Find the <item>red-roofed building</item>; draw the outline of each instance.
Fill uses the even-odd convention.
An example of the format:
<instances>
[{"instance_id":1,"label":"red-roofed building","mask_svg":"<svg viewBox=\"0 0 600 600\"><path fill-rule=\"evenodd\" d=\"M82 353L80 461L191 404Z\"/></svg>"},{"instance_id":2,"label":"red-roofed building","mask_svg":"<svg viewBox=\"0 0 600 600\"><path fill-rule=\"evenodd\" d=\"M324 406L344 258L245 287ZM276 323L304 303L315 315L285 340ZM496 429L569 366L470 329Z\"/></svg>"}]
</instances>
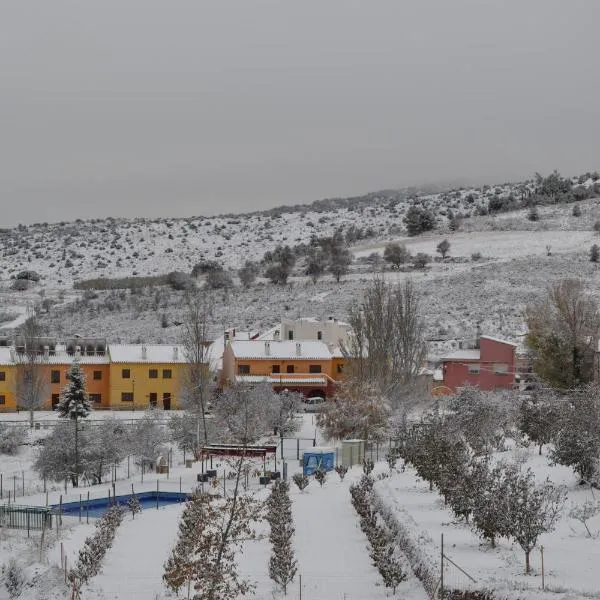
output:
<instances>
[{"instance_id":1,"label":"red-roofed building","mask_svg":"<svg viewBox=\"0 0 600 600\"><path fill-rule=\"evenodd\" d=\"M516 379L516 344L489 336L481 335L478 339L477 347L470 349L461 349L442 357L443 387L450 393L454 393L456 389L467 384L478 386L481 390L490 391L500 389L513 389Z\"/></svg>"}]
</instances>

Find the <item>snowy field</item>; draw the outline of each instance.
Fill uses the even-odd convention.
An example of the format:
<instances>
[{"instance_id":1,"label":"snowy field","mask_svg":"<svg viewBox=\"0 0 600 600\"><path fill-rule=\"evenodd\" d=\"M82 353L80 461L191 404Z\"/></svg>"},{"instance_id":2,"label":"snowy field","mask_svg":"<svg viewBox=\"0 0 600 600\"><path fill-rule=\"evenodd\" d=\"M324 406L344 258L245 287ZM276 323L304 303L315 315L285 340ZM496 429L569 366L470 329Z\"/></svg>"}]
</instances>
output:
<instances>
[{"instance_id":1,"label":"snowy field","mask_svg":"<svg viewBox=\"0 0 600 600\"><path fill-rule=\"evenodd\" d=\"M545 593L541 593L541 571L539 547L532 554L533 575L524 576L524 555L519 547L502 540L493 550L465 524L454 517L436 491L430 491L427 483L420 481L410 466L403 472L399 464L390 477L386 463L377 463L374 474L385 477L376 483L377 493L410 533L434 569L439 568L440 536L444 533L446 554L477 583L471 584L464 574L447 564L445 572L446 585L476 589L494 589L501 598L519 598L569 600L577 598L600 598L600 583L597 570L600 559L600 515L588 523L594 537L588 537L582 525L567 516L570 507L592 498L592 490L578 484L571 470L560 466L549 467L546 451L539 457L535 447L496 453L495 460L520 461L524 468L531 467L540 481L548 477L556 484L567 486L568 500L556 530L541 537L538 544L545 548ZM343 481L332 471L322 488L314 479L303 493L292 485L291 492L295 528L294 547L302 580L302 599L307 600L343 599L376 600L389 597L369 559L366 540L350 501L349 486L362 475L362 469L354 466ZM104 561L102 571L83 591L82 598L97 600L153 599L160 600L170 598L162 582L162 568L174 541L182 505L145 509L134 520L127 514ZM26 565L31 585L20 597L28 600L65 598L64 574L60 569L61 545L69 566L73 564L85 538L92 532L93 518L87 525L84 513L81 518L65 517L61 528L48 533L41 555L39 531L27 538L26 532L0 529L0 564L16 556ZM200 465L196 462L192 469L184 468L182 455L176 451L172 455L173 466L169 475L148 474L143 478L138 468L132 466L129 479L122 464L114 489L117 495L130 493L132 484L136 492L156 490L189 491L195 487ZM266 522L257 524L258 539L246 543L238 557L240 571L257 585L253 600L271 600L275 597L267 569L270 547ZM109 476L105 484L65 490L59 485L49 486L48 504L77 500L89 491L92 498L106 497L114 488ZM23 471L27 481L37 479L31 467L36 451L35 446L24 446L17 457L2 457L1 470ZM397 597L412 600L426 600L426 592L407 564L408 580L397 590ZM315 433L314 416L305 414L299 436L311 446ZM39 492L16 498L19 504L46 505L46 494ZM259 498L265 499L267 492L254 478L250 486ZM301 597L298 577L287 594L294 600ZM299 470L298 462L286 452L289 474ZM30 433L31 440L46 434L44 429ZM114 413L118 418L129 419L132 413ZM43 414L41 419L53 420L56 416ZM317 430L316 444L324 443ZM221 474L225 466L214 464ZM276 467L271 460L266 468ZM106 417L102 412L93 416Z\"/></svg>"},{"instance_id":2,"label":"snowy field","mask_svg":"<svg viewBox=\"0 0 600 600\"><path fill-rule=\"evenodd\" d=\"M341 599L378 600L387 597L378 573L371 564L366 548L366 539L359 526L357 516L350 503L349 485L361 476L362 470L355 466L342 482L333 471L322 488L314 480L302 493L293 485L290 493L296 530L294 545L302 578L302 599L309 600ZM182 506L172 505L144 511L134 519L127 514L104 561L102 572L83 590L82 598L95 600L160 599L169 597L162 582L163 565L174 542ZM34 580L31 588L26 588L19 598L56 600L67 597L63 573L59 568L61 561L61 545L69 566L73 565L84 540L93 531L93 518L87 525L84 512L82 518L64 517L60 530L48 533L40 561L40 533L35 531L28 539L26 532L0 529L0 565L12 557L21 557L28 566L27 575ZM172 491L190 491L197 485L195 479L200 465L196 462L193 469L184 468L181 454L174 452L170 475L147 474L143 482L140 471L133 468L129 479L121 466L114 490L117 495L129 493L133 484L137 493L156 489ZM267 523L258 523L258 539L246 543L238 558L241 573L256 583L255 600L273 600L273 586L268 576L269 543ZM80 492L85 500L88 490L91 498L107 497L113 488L110 479L104 485L69 488L66 494L59 484L48 492L48 504L78 500ZM24 446L17 457L2 457L1 468L22 469L27 481L37 478L31 467L36 451L33 446ZM400 586L397 596L413 600L426 600L425 590L411 573L409 579ZM303 415L302 429L297 433L303 442L315 434L314 415ZM38 493L16 498L19 504L46 505L46 494ZM294 600L300 597L300 581L297 577L287 596ZM259 498L265 499L267 491L254 480L250 484ZM288 459L289 475L300 470L296 460ZM43 430L30 433L33 439L45 435ZM131 413L117 413L118 418L131 418ZM57 418L50 413L42 415L40 420ZM215 464L221 474L223 465ZM275 468L271 460L266 468ZM106 415L94 412L94 417Z\"/></svg>"}]
</instances>

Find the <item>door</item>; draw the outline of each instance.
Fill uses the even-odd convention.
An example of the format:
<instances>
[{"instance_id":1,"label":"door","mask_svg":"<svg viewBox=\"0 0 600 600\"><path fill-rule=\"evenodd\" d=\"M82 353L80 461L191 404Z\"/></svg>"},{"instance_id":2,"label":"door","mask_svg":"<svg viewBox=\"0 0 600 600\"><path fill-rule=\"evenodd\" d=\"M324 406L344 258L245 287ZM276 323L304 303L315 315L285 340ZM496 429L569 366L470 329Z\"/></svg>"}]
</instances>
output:
<instances>
[{"instance_id":1,"label":"door","mask_svg":"<svg viewBox=\"0 0 600 600\"><path fill-rule=\"evenodd\" d=\"M157 405L157 393L150 393L149 396L149 405L152 407L156 407Z\"/></svg>"},{"instance_id":2,"label":"door","mask_svg":"<svg viewBox=\"0 0 600 600\"><path fill-rule=\"evenodd\" d=\"M169 393L164 393L163 396L163 409L166 410L170 410L171 408L171 394Z\"/></svg>"}]
</instances>

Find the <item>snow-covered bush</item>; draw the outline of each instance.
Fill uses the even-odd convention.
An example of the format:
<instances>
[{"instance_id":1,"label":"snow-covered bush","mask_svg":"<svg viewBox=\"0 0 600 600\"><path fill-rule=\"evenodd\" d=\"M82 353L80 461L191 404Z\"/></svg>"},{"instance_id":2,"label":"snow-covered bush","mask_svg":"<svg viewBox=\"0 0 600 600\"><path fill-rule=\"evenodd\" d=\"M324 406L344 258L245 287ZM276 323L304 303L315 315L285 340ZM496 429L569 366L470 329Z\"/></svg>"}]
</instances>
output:
<instances>
[{"instance_id":1,"label":"snow-covered bush","mask_svg":"<svg viewBox=\"0 0 600 600\"><path fill-rule=\"evenodd\" d=\"M591 519L600 514L600 501L589 500L580 505L573 505L569 513L569 517L580 522L585 527L588 537L594 537L594 534L590 530L587 522Z\"/></svg>"},{"instance_id":2,"label":"snow-covered bush","mask_svg":"<svg viewBox=\"0 0 600 600\"><path fill-rule=\"evenodd\" d=\"M4 454L13 455L17 453L19 446L23 444L27 435L26 429L19 426L10 426L0 423L0 454Z\"/></svg>"},{"instance_id":3,"label":"snow-covered bush","mask_svg":"<svg viewBox=\"0 0 600 600\"><path fill-rule=\"evenodd\" d=\"M309 482L309 480L307 476L303 474L297 473L295 473L292 478L295 484L301 492L308 486Z\"/></svg>"},{"instance_id":4,"label":"snow-covered bush","mask_svg":"<svg viewBox=\"0 0 600 600\"><path fill-rule=\"evenodd\" d=\"M10 558L7 564L2 567L2 579L10 598L17 598L21 593L25 580L24 572L22 566L17 562L15 558Z\"/></svg>"},{"instance_id":5,"label":"snow-covered bush","mask_svg":"<svg viewBox=\"0 0 600 600\"><path fill-rule=\"evenodd\" d=\"M323 486L326 480L327 474L325 470L321 468L318 468L314 473L315 480L319 483L321 487Z\"/></svg>"}]
</instances>

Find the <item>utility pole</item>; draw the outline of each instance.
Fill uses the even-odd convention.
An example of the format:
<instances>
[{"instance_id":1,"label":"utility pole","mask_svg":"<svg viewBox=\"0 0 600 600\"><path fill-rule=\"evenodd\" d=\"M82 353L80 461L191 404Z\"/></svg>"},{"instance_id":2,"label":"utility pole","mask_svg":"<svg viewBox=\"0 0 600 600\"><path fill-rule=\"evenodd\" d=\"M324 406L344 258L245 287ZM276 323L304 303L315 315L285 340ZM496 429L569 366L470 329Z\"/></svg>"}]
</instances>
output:
<instances>
[{"instance_id":1,"label":"utility pole","mask_svg":"<svg viewBox=\"0 0 600 600\"><path fill-rule=\"evenodd\" d=\"M441 537L441 565L440 588L440 599L443 600L444 596L444 536L442 532Z\"/></svg>"}]
</instances>

